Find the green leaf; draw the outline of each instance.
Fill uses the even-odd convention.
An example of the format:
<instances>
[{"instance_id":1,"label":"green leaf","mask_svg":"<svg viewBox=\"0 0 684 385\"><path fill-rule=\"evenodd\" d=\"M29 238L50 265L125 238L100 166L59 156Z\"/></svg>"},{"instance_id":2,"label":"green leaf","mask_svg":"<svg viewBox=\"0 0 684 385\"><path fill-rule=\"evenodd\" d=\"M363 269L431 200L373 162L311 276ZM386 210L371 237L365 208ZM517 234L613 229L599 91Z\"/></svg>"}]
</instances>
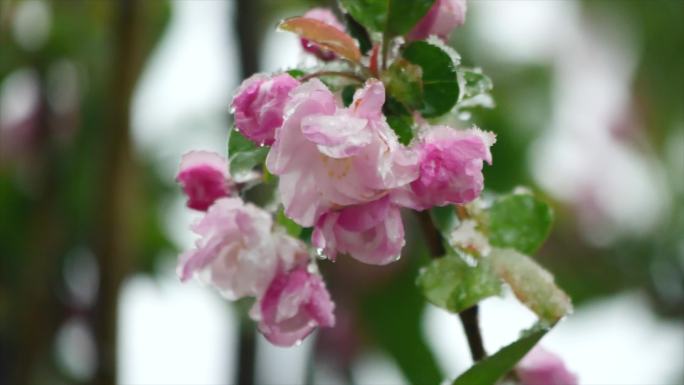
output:
<instances>
[{"instance_id":1,"label":"green leaf","mask_svg":"<svg viewBox=\"0 0 684 385\"><path fill-rule=\"evenodd\" d=\"M235 178L239 180L240 176L252 171L255 166L262 164L265 160L268 151L268 147L259 147L252 142L235 129L232 129L229 135L228 146L228 152L230 167L230 174Z\"/></svg>"},{"instance_id":2,"label":"green leaf","mask_svg":"<svg viewBox=\"0 0 684 385\"><path fill-rule=\"evenodd\" d=\"M386 33L390 37L401 35L408 33L429 10L435 0L340 0L342 7L355 19L365 26L374 31Z\"/></svg>"},{"instance_id":3,"label":"green leaf","mask_svg":"<svg viewBox=\"0 0 684 385\"><path fill-rule=\"evenodd\" d=\"M427 299L435 305L446 309L454 313L458 313L476 304L482 299L501 293L501 282L494 272L487 259L483 259L475 266L471 266L460 257L455 255L449 255L444 257L433 260L428 267L422 270L417 280L417 284L422 290Z\"/></svg>"},{"instance_id":4,"label":"green leaf","mask_svg":"<svg viewBox=\"0 0 684 385\"><path fill-rule=\"evenodd\" d=\"M284 228L288 234L296 238L298 238L302 232L302 227L286 216L282 207L278 211L276 215L276 222Z\"/></svg>"},{"instance_id":5,"label":"green leaf","mask_svg":"<svg viewBox=\"0 0 684 385\"><path fill-rule=\"evenodd\" d=\"M382 75L382 80L386 87L387 93L410 109L421 108L423 99L422 80L422 70L420 66L411 63L404 59L398 58Z\"/></svg>"},{"instance_id":6,"label":"green leaf","mask_svg":"<svg viewBox=\"0 0 684 385\"><path fill-rule=\"evenodd\" d=\"M415 41L407 45L404 49L402 55L408 61L421 67L422 71L423 97L423 103L421 111L425 117L436 117L444 114L450 111L458 100L460 92L456 68L452 57L443 49L437 46L424 41Z\"/></svg>"},{"instance_id":7,"label":"green leaf","mask_svg":"<svg viewBox=\"0 0 684 385\"><path fill-rule=\"evenodd\" d=\"M401 143L405 145L409 144L413 138L413 119L409 111L398 101L390 96L388 96L383 107L383 111L387 119L387 122L397 135Z\"/></svg>"},{"instance_id":8,"label":"green leaf","mask_svg":"<svg viewBox=\"0 0 684 385\"><path fill-rule=\"evenodd\" d=\"M356 91L357 87L353 85L348 85L343 88L341 92L341 96L343 103L345 107L349 107L353 101L353 97Z\"/></svg>"},{"instance_id":9,"label":"green leaf","mask_svg":"<svg viewBox=\"0 0 684 385\"><path fill-rule=\"evenodd\" d=\"M516 341L506 346L494 354L475 364L454 381L452 385L493 385L511 370L541 339L550 329L542 326L537 326L524 333L522 337Z\"/></svg>"},{"instance_id":10,"label":"green leaf","mask_svg":"<svg viewBox=\"0 0 684 385\"><path fill-rule=\"evenodd\" d=\"M435 0L388 0L388 18L386 27L384 32L392 37L406 34L411 31L416 24L424 17L432 6Z\"/></svg>"},{"instance_id":11,"label":"green leaf","mask_svg":"<svg viewBox=\"0 0 684 385\"><path fill-rule=\"evenodd\" d=\"M553 212L549 205L530 194L509 194L496 199L489 211L489 230L490 242L493 246L513 248L523 253L534 254L548 236L553 220Z\"/></svg>"},{"instance_id":12,"label":"green leaf","mask_svg":"<svg viewBox=\"0 0 684 385\"><path fill-rule=\"evenodd\" d=\"M305 72L299 69L290 69L292 70L288 70L287 73L294 78L298 79L299 78L300 78L306 74Z\"/></svg>"},{"instance_id":13,"label":"green leaf","mask_svg":"<svg viewBox=\"0 0 684 385\"><path fill-rule=\"evenodd\" d=\"M347 29L352 37L358 41L361 53L365 55L368 52L372 49L372 43L369 35L367 30L357 21L349 14L345 14L344 16L347 28Z\"/></svg>"},{"instance_id":14,"label":"green leaf","mask_svg":"<svg viewBox=\"0 0 684 385\"><path fill-rule=\"evenodd\" d=\"M451 233L454 228L459 222L458 215L457 217L455 206L451 205L448 205L440 207L435 207L430 210L430 216L434 225L440 232L446 238Z\"/></svg>"},{"instance_id":15,"label":"green leaf","mask_svg":"<svg viewBox=\"0 0 684 385\"><path fill-rule=\"evenodd\" d=\"M353 18L363 25L372 30L378 32L384 31L387 18L388 4L388 0L340 0L340 4L346 12L350 14Z\"/></svg>"},{"instance_id":16,"label":"green leaf","mask_svg":"<svg viewBox=\"0 0 684 385\"><path fill-rule=\"evenodd\" d=\"M553 275L543 268L530 258L511 249L502 249L494 248L489 257L497 274L509 285L518 299L535 313L541 320L551 324L556 322L573 310L570 299L565 292L556 286Z\"/></svg>"}]
</instances>

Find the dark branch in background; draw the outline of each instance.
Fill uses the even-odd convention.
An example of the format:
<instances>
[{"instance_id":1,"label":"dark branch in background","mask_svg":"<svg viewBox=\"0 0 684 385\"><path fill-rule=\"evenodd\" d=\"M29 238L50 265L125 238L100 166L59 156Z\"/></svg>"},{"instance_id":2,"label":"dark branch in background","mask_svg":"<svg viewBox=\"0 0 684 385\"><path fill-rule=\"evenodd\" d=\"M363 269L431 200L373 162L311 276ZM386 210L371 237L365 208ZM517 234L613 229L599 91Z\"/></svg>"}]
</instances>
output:
<instances>
[{"instance_id":1,"label":"dark branch in background","mask_svg":"<svg viewBox=\"0 0 684 385\"><path fill-rule=\"evenodd\" d=\"M93 230L95 238L94 251L98 260L100 281L94 316L94 331L97 344L97 356L98 362L94 383L99 384L117 384L116 371L117 364L116 357L118 307L118 295L123 280L132 267L133 247L130 222L133 220L131 206L136 197L134 185L137 171L131 155L130 120L130 105L136 79L141 67L141 49L144 3L133 0L119 0L112 3L114 20L112 35L113 41L112 62L110 84L111 93L106 114L109 124L103 133L102 152L103 157L98 206L100 213Z\"/></svg>"},{"instance_id":2,"label":"dark branch in background","mask_svg":"<svg viewBox=\"0 0 684 385\"><path fill-rule=\"evenodd\" d=\"M259 71L259 54L261 47L261 24L260 13L261 0L234 1L233 17L235 30L231 34L237 37L239 49L240 71L240 78L244 79ZM254 385L255 365L256 335L253 323L245 317L241 317L239 329L238 364L235 383L243 385Z\"/></svg>"},{"instance_id":3,"label":"dark branch in background","mask_svg":"<svg viewBox=\"0 0 684 385\"><path fill-rule=\"evenodd\" d=\"M51 348L52 340L64 317L64 308L56 297L54 289L59 279L59 254L65 247L65 233L59 209L59 198L55 193L59 185L59 176L52 168L58 154L52 143L50 122L52 117L48 105L45 80L46 62L42 57L38 57L34 67L39 75L39 88L40 96L37 117L34 155L35 161L32 178L36 186L29 216L30 229L26 246L26 259L22 262L30 268L23 269L18 290L17 303L20 311L15 314L14 329L19 332L13 337L16 348L16 356L9 362L11 383L35 383L35 368L47 364L44 355ZM0 384L5 378L4 372L0 377Z\"/></svg>"},{"instance_id":4,"label":"dark branch in background","mask_svg":"<svg viewBox=\"0 0 684 385\"><path fill-rule=\"evenodd\" d=\"M478 305L475 305L459 313L459 317L463 326L469 345L472 358L476 362L486 357L486 351L485 351L479 326ZM433 258L439 258L445 255L446 251L443 245L441 236L433 223L428 211L417 213L423 231L427 246Z\"/></svg>"}]
</instances>

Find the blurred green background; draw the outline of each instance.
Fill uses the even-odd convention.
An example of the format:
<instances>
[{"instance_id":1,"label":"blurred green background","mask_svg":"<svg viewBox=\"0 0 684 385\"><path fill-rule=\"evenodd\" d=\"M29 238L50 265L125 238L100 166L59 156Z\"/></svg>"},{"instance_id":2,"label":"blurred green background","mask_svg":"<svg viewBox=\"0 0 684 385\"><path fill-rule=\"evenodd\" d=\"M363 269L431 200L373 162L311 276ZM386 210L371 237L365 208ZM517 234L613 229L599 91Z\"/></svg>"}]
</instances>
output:
<instances>
[{"instance_id":1,"label":"blurred green background","mask_svg":"<svg viewBox=\"0 0 684 385\"><path fill-rule=\"evenodd\" d=\"M204 287L178 284L173 271L176 254L193 243L187 227L192 220L172 179L181 154L194 147L224 152L232 90L249 74L313 63L300 52L296 37L273 31L278 20L333 1L273 0L172 0L168 1L0 0L0 384L77 383L437 383L467 368L468 358L457 320L427 305L414 285L416 270L428 260L413 217L406 215L408 246L400 263L384 268L364 266L349 260L321 264L337 305L338 327L318 333L301 347L285 350L268 347L244 318L243 305L232 306ZM451 41L466 65L479 66L494 80L495 110L474 110L469 123L497 133L493 166L486 168L486 187L504 193L520 185L529 186L553 204L557 214L554 231L538 257L575 301L576 312L544 341L579 374L581 383L684 383L684 2L677 0L527 1L471 0L466 25L455 32ZM530 318L505 298L483 304L483 332L489 350L502 345Z\"/></svg>"}]
</instances>

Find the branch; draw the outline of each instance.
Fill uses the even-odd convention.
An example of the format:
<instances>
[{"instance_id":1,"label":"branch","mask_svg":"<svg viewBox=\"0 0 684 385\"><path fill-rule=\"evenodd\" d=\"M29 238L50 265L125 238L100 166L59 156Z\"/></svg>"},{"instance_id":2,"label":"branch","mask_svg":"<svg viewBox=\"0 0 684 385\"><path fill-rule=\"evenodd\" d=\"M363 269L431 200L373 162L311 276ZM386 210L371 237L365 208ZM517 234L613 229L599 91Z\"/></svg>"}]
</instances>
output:
<instances>
[{"instance_id":1,"label":"branch","mask_svg":"<svg viewBox=\"0 0 684 385\"><path fill-rule=\"evenodd\" d=\"M463 326L468 342L472 358L476 362L486 357L486 351L485 351L479 326L478 305L475 305L459 313L459 317ZM420 221L428 248L433 258L439 258L445 255L446 251L443 245L441 236L435 227L431 219L428 211L424 211L417 214Z\"/></svg>"}]
</instances>

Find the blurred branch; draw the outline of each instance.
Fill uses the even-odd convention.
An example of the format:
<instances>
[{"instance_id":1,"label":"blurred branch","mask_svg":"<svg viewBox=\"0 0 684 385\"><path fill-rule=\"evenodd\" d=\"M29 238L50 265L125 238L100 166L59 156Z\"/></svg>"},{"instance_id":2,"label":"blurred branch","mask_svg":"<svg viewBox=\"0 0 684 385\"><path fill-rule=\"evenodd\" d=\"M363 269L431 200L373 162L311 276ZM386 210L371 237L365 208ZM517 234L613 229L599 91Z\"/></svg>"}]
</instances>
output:
<instances>
[{"instance_id":1,"label":"blurred branch","mask_svg":"<svg viewBox=\"0 0 684 385\"><path fill-rule=\"evenodd\" d=\"M235 7L233 11L235 34L238 38L240 65L241 70L240 74L242 79L247 78L259 70L259 56L261 45L262 30L260 20L262 0L251 0L247 1L237 1L233 3ZM255 366L256 338L253 322L244 319L240 321L239 331L238 362L236 383L243 385L254 385Z\"/></svg>"},{"instance_id":2,"label":"blurred branch","mask_svg":"<svg viewBox=\"0 0 684 385\"><path fill-rule=\"evenodd\" d=\"M463 326L468 342L472 358L476 362L487 356L485 351L479 326L479 319L478 315L479 311L478 304L459 313L459 317ZM428 211L424 211L417 214L423 231L428 248L433 258L439 258L445 255L446 251L442 243L442 238L438 231L434 225Z\"/></svg>"},{"instance_id":3,"label":"blurred branch","mask_svg":"<svg viewBox=\"0 0 684 385\"><path fill-rule=\"evenodd\" d=\"M99 183L102 188L99 205L101 209L94 233L97 237L94 248L99 263L100 273L100 286L96 304L94 326L96 339L98 343L98 365L95 378L97 384L116 384L116 355L118 304L118 295L122 282L132 266L133 245L131 241L132 237L129 224L132 219L131 203L135 198L134 180L136 175L136 168L131 156L130 121L130 102L141 61L140 43L142 39L142 27L144 18L142 14L143 3L132 0L119 0L113 4L115 17L113 28L114 43L111 88L112 92L107 114L110 124L107 131L103 133L105 139L103 149L104 164Z\"/></svg>"}]
</instances>

